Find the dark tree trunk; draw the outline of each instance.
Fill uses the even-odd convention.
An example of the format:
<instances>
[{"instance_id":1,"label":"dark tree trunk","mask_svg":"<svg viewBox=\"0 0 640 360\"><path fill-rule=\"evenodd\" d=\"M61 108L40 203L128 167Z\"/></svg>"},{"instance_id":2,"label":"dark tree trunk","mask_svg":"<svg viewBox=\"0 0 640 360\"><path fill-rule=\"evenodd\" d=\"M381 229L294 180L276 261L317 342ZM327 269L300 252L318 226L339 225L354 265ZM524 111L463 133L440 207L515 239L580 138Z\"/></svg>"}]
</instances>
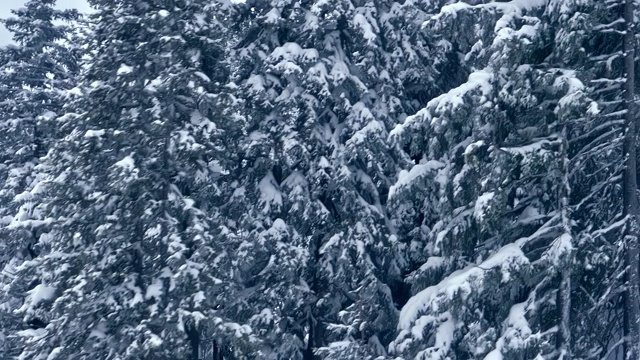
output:
<instances>
[{"instance_id":1,"label":"dark tree trunk","mask_svg":"<svg viewBox=\"0 0 640 360\"><path fill-rule=\"evenodd\" d=\"M625 161L623 187L623 197L624 215L627 220L624 238L626 249L625 259L626 271L626 290L624 294L624 314L625 358L629 360L636 360L640 358L639 345L640 340L639 331L640 309L638 305L640 295L639 288L639 277L638 221L637 217L638 207L636 169L636 140L637 136L636 132L634 98L634 78L635 74L634 61L634 6L634 0L626 0L624 12L625 27L624 44L626 79L624 90L624 98L626 110L625 119L625 126L624 149Z\"/></svg>"},{"instance_id":2,"label":"dark tree trunk","mask_svg":"<svg viewBox=\"0 0 640 360\"><path fill-rule=\"evenodd\" d=\"M562 172L560 192L560 206L563 234L570 243L570 249L565 262L563 262L560 271L560 285L558 291L557 301L558 305L558 327L557 348L560 354L560 359L564 360L568 360L572 359L571 344L571 282L573 258L573 243L569 203L569 198L571 190L569 182L568 134L566 121L562 126L561 151L560 150Z\"/></svg>"},{"instance_id":3,"label":"dark tree trunk","mask_svg":"<svg viewBox=\"0 0 640 360\"><path fill-rule=\"evenodd\" d=\"M191 350L192 350L190 358L192 360L199 360L199 351L200 339L199 332L196 328L195 326L187 326L186 331L188 340L190 344Z\"/></svg>"}]
</instances>

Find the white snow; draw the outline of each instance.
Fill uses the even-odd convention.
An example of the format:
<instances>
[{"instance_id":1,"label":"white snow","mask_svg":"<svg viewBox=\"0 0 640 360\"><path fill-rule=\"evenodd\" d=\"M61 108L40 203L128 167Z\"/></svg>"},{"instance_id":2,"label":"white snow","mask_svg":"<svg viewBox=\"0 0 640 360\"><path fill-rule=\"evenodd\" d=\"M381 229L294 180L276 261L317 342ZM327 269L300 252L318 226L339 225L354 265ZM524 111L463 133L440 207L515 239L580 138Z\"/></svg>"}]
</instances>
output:
<instances>
[{"instance_id":1,"label":"white snow","mask_svg":"<svg viewBox=\"0 0 640 360\"><path fill-rule=\"evenodd\" d=\"M593 101L589 104L588 110L587 108L587 113L591 115L596 115L600 113L600 110L598 105L597 102Z\"/></svg>"},{"instance_id":2,"label":"white snow","mask_svg":"<svg viewBox=\"0 0 640 360\"><path fill-rule=\"evenodd\" d=\"M353 17L353 21L356 26L360 28L363 33L364 40L365 38L369 44L373 43L376 40L377 36L372 26L363 14L358 13Z\"/></svg>"},{"instance_id":3,"label":"white snow","mask_svg":"<svg viewBox=\"0 0 640 360\"><path fill-rule=\"evenodd\" d=\"M510 348L517 349L522 349L526 342L532 335L532 331L529 326L526 316L529 305L529 301L517 304L512 306L510 310L509 315L505 322L503 327L505 330L496 343L496 348L489 353L484 358L484 360L503 360L503 356L502 353Z\"/></svg>"},{"instance_id":4,"label":"white snow","mask_svg":"<svg viewBox=\"0 0 640 360\"><path fill-rule=\"evenodd\" d=\"M519 217L517 222L524 223L528 223L540 219L542 215L540 214L539 209L532 205L528 205L523 211Z\"/></svg>"},{"instance_id":5,"label":"white snow","mask_svg":"<svg viewBox=\"0 0 640 360\"><path fill-rule=\"evenodd\" d=\"M57 358L61 353L63 349L62 347L56 347L51 351L47 357L47 360L53 360Z\"/></svg>"},{"instance_id":6,"label":"white snow","mask_svg":"<svg viewBox=\"0 0 640 360\"><path fill-rule=\"evenodd\" d=\"M281 14L280 10L274 7L266 14L263 16L265 24L274 24L278 22L281 18Z\"/></svg>"},{"instance_id":7,"label":"white snow","mask_svg":"<svg viewBox=\"0 0 640 360\"><path fill-rule=\"evenodd\" d=\"M265 308L260 312L259 316L264 322L269 323L273 321L274 320L274 316L270 308Z\"/></svg>"},{"instance_id":8,"label":"white snow","mask_svg":"<svg viewBox=\"0 0 640 360\"><path fill-rule=\"evenodd\" d=\"M263 76L259 75L251 75L246 81L245 83L250 93L259 93L264 91L266 86L265 80Z\"/></svg>"},{"instance_id":9,"label":"white snow","mask_svg":"<svg viewBox=\"0 0 640 360\"><path fill-rule=\"evenodd\" d=\"M427 109L432 105L437 113L441 113L450 108L454 109L464 103L463 98L465 95L475 90L480 90L483 98L487 96L493 88L490 82L493 78L493 74L486 70L479 70L470 74L467 81L458 87L451 90L447 93L440 96L428 102ZM482 99L480 103L484 102Z\"/></svg>"},{"instance_id":10,"label":"white snow","mask_svg":"<svg viewBox=\"0 0 640 360\"><path fill-rule=\"evenodd\" d=\"M427 271L429 270L438 268L444 265L445 261L445 258L438 256L432 256L427 259L427 261L420 267L420 271Z\"/></svg>"},{"instance_id":11,"label":"white snow","mask_svg":"<svg viewBox=\"0 0 640 360\"><path fill-rule=\"evenodd\" d=\"M547 0L512 0L507 2L502 2L492 1L487 3L483 3L475 5L471 5L461 1L456 2L443 6L438 14L432 17L432 20L439 20L444 15L448 15L453 17L457 17L457 13L467 9L478 8L484 8L490 10L498 10L505 14L522 16L523 12L531 10L535 8L545 6Z\"/></svg>"},{"instance_id":12,"label":"white snow","mask_svg":"<svg viewBox=\"0 0 640 360\"><path fill-rule=\"evenodd\" d=\"M390 137L393 138L400 136L406 130L418 125L422 122L428 122L433 125L440 118L436 117L448 111L453 111L460 106L464 104L464 100L467 94L476 91L480 91L480 104L485 103L492 89L491 83L493 76L490 70L477 70L469 75L468 80L459 86L429 101L426 106L415 114L406 118L404 123L396 126L390 133Z\"/></svg>"},{"instance_id":13,"label":"white snow","mask_svg":"<svg viewBox=\"0 0 640 360\"><path fill-rule=\"evenodd\" d=\"M120 75L129 74L133 72L133 68L125 64L121 64L118 70L117 71L117 75Z\"/></svg>"},{"instance_id":14,"label":"white snow","mask_svg":"<svg viewBox=\"0 0 640 360\"><path fill-rule=\"evenodd\" d=\"M152 93L157 92L157 88L162 85L162 79L160 78L155 78L155 79L148 81L150 80L146 80L145 83L145 90Z\"/></svg>"},{"instance_id":15,"label":"white snow","mask_svg":"<svg viewBox=\"0 0 640 360\"><path fill-rule=\"evenodd\" d=\"M495 194L492 192L487 192L478 197L475 203L474 212L474 217L480 222L484 220L487 211L490 207L491 200L493 199Z\"/></svg>"},{"instance_id":16,"label":"white snow","mask_svg":"<svg viewBox=\"0 0 640 360\"><path fill-rule=\"evenodd\" d=\"M263 210L264 214L270 212L273 206L280 207L283 201L282 195L278 189L276 181L272 173L270 172L259 182L258 186L260 193L260 203L264 205Z\"/></svg>"},{"instance_id":17,"label":"white snow","mask_svg":"<svg viewBox=\"0 0 640 360\"><path fill-rule=\"evenodd\" d=\"M467 146L466 147L464 153L465 156L467 156L471 155L474 151L476 149L485 145L485 141L484 140L480 140L472 143Z\"/></svg>"},{"instance_id":18,"label":"white snow","mask_svg":"<svg viewBox=\"0 0 640 360\"><path fill-rule=\"evenodd\" d=\"M105 130L87 130L87 131L84 136L86 138L102 137L105 133Z\"/></svg>"},{"instance_id":19,"label":"white snow","mask_svg":"<svg viewBox=\"0 0 640 360\"><path fill-rule=\"evenodd\" d=\"M562 235L555 239L547 255L551 260L555 266L559 266L563 258L573 250L573 239L571 235L567 233L563 233Z\"/></svg>"},{"instance_id":20,"label":"white snow","mask_svg":"<svg viewBox=\"0 0 640 360\"><path fill-rule=\"evenodd\" d=\"M103 324L105 323L101 323L91 330L89 337L94 337L99 339L103 339L107 337L106 332L107 331L106 326Z\"/></svg>"},{"instance_id":21,"label":"white snow","mask_svg":"<svg viewBox=\"0 0 640 360\"><path fill-rule=\"evenodd\" d=\"M150 227L146 230L144 235L146 239L147 238L153 238L161 234L162 230L162 226L160 224L156 224L155 226Z\"/></svg>"},{"instance_id":22,"label":"white snow","mask_svg":"<svg viewBox=\"0 0 640 360\"><path fill-rule=\"evenodd\" d=\"M228 331L232 331L237 338L241 338L247 335L251 335L252 333L252 328L247 325L241 325L236 323L232 323L228 322L230 323L224 323L223 325Z\"/></svg>"},{"instance_id":23,"label":"white snow","mask_svg":"<svg viewBox=\"0 0 640 360\"><path fill-rule=\"evenodd\" d=\"M56 288L52 286L48 286L43 284L39 284L33 289L29 291L30 296L31 300L31 306L35 307L41 303L41 302L49 300L53 298L55 294Z\"/></svg>"},{"instance_id":24,"label":"white snow","mask_svg":"<svg viewBox=\"0 0 640 360\"><path fill-rule=\"evenodd\" d=\"M57 114L55 112L51 111L46 111L46 112L39 116L41 118L46 121L50 121L56 118L57 116Z\"/></svg>"},{"instance_id":25,"label":"white snow","mask_svg":"<svg viewBox=\"0 0 640 360\"><path fill-rule=\"evenodd\" d=\"M206 297L203 291L198 291L193 297L194 303L196 307L200 307L202 303L206 298Z\"/></svg>"},{"instance_id":26,"label":"white snow","mask_svg":"<svg viewBox=\"0 0 640 360\"><path fill-rule=\"evenodd\" d=\"M391 199L396 193L396 192L405 187L411 186L415 181L430 174L432 171L441 169L446 165L441 162L434 160L430 160L425 163L413 166L409 171L403 169L398 175L398 179L395 184L390 187L389 192L388 198Z\"/></svg>"},{"instance_id":27,"label":"white snow","mask_svg":"<svg viewBox=\"0 0 640 360\"><path fill-rule=\"evenodd\" d=\"M571 70L563 70L562 75L557 77L554 82L553 86L559 89L566 88L566 94L559 100L558 104L558 108L556 109L556 113L562 109L578 103L580 99L584 96L584 92L585 86L576 76L575 71Z\"/></svg>"},{"instance_id":28,"label":"white snow","mask_svg":"<svg viewBox=\"0 0 640 360\"><path fill-rule=\"evenodd\" d=\"M439 318L440 323L437 328L435 335L435 341L434 346L419 352L417 356L418 359L426 359L441 360L448 359L447 354L452 344L456 327L454 322L450 313L446 312Z\"/></svg>"},{"instance_id":29,"label":"white snow","mask_svg":"<svg viewBox=\"0 0 640 360\"><path fill-rule=\"evenodd\" d=\"M82 90L78 87L74 87L74 88L67 90L63 91L69 96L81 96L83 95Z\"/></svg>"},{"instance_id":30,"label":"white snow","mask_svg":"<svg viewBox=\"0 0 640 360\"><path fill-rule=\"evenodd\" d=\"M114 165L118 167L120 167L127 170L132 170L135 168L135 164L134 159L130 156L126 156L121 160L115 163Z\"/></svg>"},{"instance_id":31,"label":"white snow","mask_svg":"<svg viewBox=\"0 0 640 360\"><path fill-rule=\"evenodd\" d=\"M483 281L489 269L500 268L502 272L502 281L508 281L513 267L520 267L529 264L529 260L525 256L520 247L524 239L518 240L518 242L506 245L499 250L493 255L479 265L472 265L458 271L454 272L439 283L423 290L412 297L409 300L402 309L399 316L398 329L411 331L412 327L418 325L416 321L425 310L429 309L433 312L438 312L446 309L440 309L440 300L450 298L456 294L464 299L470 294L472 283L474 286L474 290L480 293L483 291Z\"/></svg>"},{"instance_id":32,"label":"white snow","mask_svg":"<svg viewBox=\"0 0 640 360\"><path fill-rule=\"evenodd\" d=\"M281 46L276 48L269 56L270 61L277 62L284 61L282 60L291 62L293 61L316 62L319 58L319 54L317 50L313 48L309 49L304 49L296 43L292 42L287 42Z\"/></svg>"},{"instance_id":33,"label":"white snow","mask_svg":"<svg viewBox=\"0 0 640 360\"><path fill-rule=\"evenodd\" d=\"M325 253L327 249L333 246L339 242L341 238L344 234L343 232L339 232L331 237L327 242L320 247L319 252L321 255Z\"/></svg>"},{"instance_id":34,"label":"white snow","mask_svg":"<svg viewBox=\"0 0 640 360\"><path fill-rule=\"evenodd\" d=\"M145 299L155 298L159 300L160 298L161 300L163 284L161 279L158 278L153 281L153 283L148 286L146 290Z\"/></svg>"},{"instance_id":35,"label":"white snow","mask_svg":"<svg viewBox=\"0 0 640 360\"><path fill-rule=\"evenodd\" d=\"M463 10L472 8L473 6L462 1L458 1L445 5L441 8L440 12L431 18L431 21L439 21L444 15L448 15L454 18L457 18L457 13Z\"/></svg>"},{"instance_id":36,"label":"white snow","mask_svg":"<svg viewBox=\"0 0 640 360\"><path fill-rule=\"evenodd\" d=\"M553 139L554 140L544 139L540 139L530 144L517 147L502 147L501 150L508 152L515 155L521 155L525 156L532 153L546 151L545 147L548 148L559 140Z\"/></svg>"},{"instance_id":37,"label":"white snow","mask_svg":"<svg viewBox=\"0 0 640 360\"><path fill-rule=\"evenodd\" d=\"M144 300L144 298L139 287L136 286L133 278L129 276L128 282L124 283L124 287L129 290L133 293L133 297L130 299L129 303L129 307L132 307L139 303L142 303Z\"/></svg>"},{"instance_id":38,"label":"white snow","mask_svg":"<svg viewBox=\"0 0 640 360\"><path fill-rule=\"evenodd\" d=\"M147 344L151 347L158 347L162 345L163 344L163 340L157 335L153 333L149 332L147 332L147 338L145 342Z\"/></svg>"},{"instance_id":39,"label":"white snow","mask_svg":"<svg viewBox=\"0 0 640 360\"><path fill-rule=\"evenodd\" d=\"M372 115L367 108L366 111L369 115L369 120L364 120L366 124L363 128L355 132L353 136L346 142L347 146L357 146L365 142L369 134L383 134L385 137L385 128L383 123L374 119L373 115ZM364 118L367 119L367 117Z\"/></svg>"}]
</instances>

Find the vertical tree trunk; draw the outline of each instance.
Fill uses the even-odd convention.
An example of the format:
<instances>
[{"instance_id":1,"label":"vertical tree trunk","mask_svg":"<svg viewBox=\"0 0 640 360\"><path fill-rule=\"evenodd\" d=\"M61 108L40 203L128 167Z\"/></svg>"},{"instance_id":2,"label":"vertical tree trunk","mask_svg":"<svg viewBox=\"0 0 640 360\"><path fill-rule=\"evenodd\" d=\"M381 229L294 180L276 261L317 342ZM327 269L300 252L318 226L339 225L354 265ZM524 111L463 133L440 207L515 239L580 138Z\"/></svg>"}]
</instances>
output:
<instances>
[{"instance_id":1,"label":"vertical tree trunk","mask_svg":"<svg viewBox=\"0 0 640 360\"><path fill-rule=\"evenodd\" d=\"M561 281L559 291L559 296L560 300L559 307L560 312L559 341L560 359L565 360L569 360L572 358L571 345L571 338L570 323L571 319L570 315L571 303L571 274L570 270L563 270L561 274Z\"/></svg>"},{"instance_id":2,"label":"vertical tree trunk","mask_svg":"<svg viewBox=\"0 0 640 360\"><path fill-rule=\"evenodd\" d=\"M187 336L192 352L189 359L196 360L200 360L199 353L200 338L198 329L193 325L188 325L186 328L186 332Z\"/></svg>"},{"instance_id":3,"label":"vertical tree trunk","mask_svg":"<svg viewBox=\"0 0 640 360\"><path fill-rule=\"evenodd\" d=\"M306 360L313 360L314 356L314 328L315 326L313 318L311 314L309 314L308 317L308 324L309 328L307 344L303 359Z\"/></svg>"},{"instance_id":4,"label":"vertical tree trunk","mask_svg":"<svg viewBox=\"0 0 640 360\"><path fill-rule=\"evenodd\" d=\"M625 262L626 268L626 284L627 288L624 294L624 314L625 358L629 360L636 360L640 358L639 345L640 340L639 331L640 309L638 304L640 300L639 283L640 278L638 264L639 259L638 238L638 221L637 216L638 210L636 168L636 131L634 101L634 78L635 74L634 61L634 0L625 0L624 16L625 24L624 46L626 78L624 96L626 110L625 119L625 126L624 149L625 161L623 187L623 197L624 215L627 219L624 242L626 246Z\"/></svg>"},{"instance_id":5,"label":"vertical tree trunk","mask_svg":"<svg viewBox=\"0 0 640 360\"><path fill-rule=\"evenodd\" d=\"M569 197L571 189L569 182L568 134L566 120L562 128L560 157L562 161L562 174L561 178L562 184L560 190L560 206L562 221L563 235L570 244L570 248L565 260L562 265L560 271L560 285L558 291L558 330L557 347L560 353L559 359L568 360L572 358L571 347L571 285L571 277L574 251L573 246L570 216L569 201Z\"/></svg>"},{"instance_id":6,"label":"vertical tree trunk","mask_svg":"<svg viewBox=\"0 0 640 360\"><path fill-rule=\"evenodd\" d=\"M324 334L321 314L318 314L315 305L318 299L314 298L309 306L308 313L308 338L305 351L303 356L303 360L314 360L318 358L315 354L316 350L323 345L322 342ZM321 258L320 250L322 243L328 239L320 235L325 232L319 231L313 237L311 242L312 246L310 250L310 260L309 264L310 270L310 283L313 293L318 296L322 296L323 292L321 288L319 275Z\"/></svg>"}]
</instances>

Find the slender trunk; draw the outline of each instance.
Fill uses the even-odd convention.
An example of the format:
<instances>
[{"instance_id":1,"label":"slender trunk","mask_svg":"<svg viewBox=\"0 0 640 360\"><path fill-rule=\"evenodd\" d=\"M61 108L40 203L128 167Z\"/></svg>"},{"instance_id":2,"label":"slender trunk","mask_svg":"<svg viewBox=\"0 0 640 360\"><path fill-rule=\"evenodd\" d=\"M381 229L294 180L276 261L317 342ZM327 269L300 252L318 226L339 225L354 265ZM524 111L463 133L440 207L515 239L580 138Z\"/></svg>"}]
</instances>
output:
<instances>
[{"instance_id":1,"label":"slender trunk","mask_svg":"<svg viewBox=\"0 0 640 360\"><path fill-rule=\"evenodd\" d=\"M314 298L309 305L308 314L308 337L306 348L303 357L304 360L312 360L317 359L315 352L318 348L322 346L322 342L324 334L322 321L324 321L320 313L319 315L315 304L318 298ZM314 235L311 242L312 248L310 249L311 257L309 265L310 269L310 282L313 293L317 296L322 296L323 291L321 288L319 275L320 269L319 270L321 259L320 248L323 242L328 239L318 235Z\"/></svg>"},{"instance_id":2,"label":"slender trunk","mask_svg":"<svg viewBox=\"0 0 640 360\"><path fill-rule=\"evenodd\" d=\"M314 356L314 326L315 326L313 318L311 314L309 314L308 317L308 324L309 328L307 345L303 359L306 360L313 360Z\"/></svg>"},{"instance_id":3,"label":"slender trunk","mask_svg":"<svg viewBox=\"0 0 640 360\"><path fill-rule=\"evenodd\" d=\"M571 316L570 312L571 308L571 278L573 259L573 241L572 237L569 204L569 197L571 189L569 182L568 134L566 121L562 127L561 144L562 176L561 178L562 184L560 190L560 203L564 241L569 241L569 251L565 260L561 265L560 274L560 286L558 290L558 315L559 327L557 347L560 353L560 359L564 360L568 360L572 358L571 347Z\"/></svg>"},{"instance_id":4,"label":"slender trunk","mask_svg":"<svg viewBox=\"0 0 640 360\"><path fill-rule=\"evenodd\" d=\"M571 319L570 315L571 303L571 273L569 269L561 273L561 281L559 291L560 304L559 305L560 314L559 335L559 341L560 359L565 360L569 360L572 358L571 345L571 338L570 323Z\"/></svg>"},{"instance_id":5,"label":"slender trunk","mask_svg":"<svg viewBox=\"0 0 640 360\"><path fill-rule=\"evenodd\" d=\"M200 336L198 329L193 325L189 325L186 329L187 338L190 344L191 350L192 351L190 359L195 360L200 359L199 355L200 351L199 347L200 343Z\"/></svg>"},{"instance_id":6,"label":"slender trunk","mask_svg":"<svg viewBox=\"0 0 640 360\"><path fill-rule=\"evenodd\" d=\"M634 78L635 74L634 61L634 0L626 0L624 12L625 28L624 45L626 78L624 96L626 110L625 119L625 126L624 149L625 161L623 187L623 197L624 215L628 220L624 239L626 247L625 261L626 269L626 290L624 294L624 324L625 346L625 358L629 360L636 360L640 358L639 345L640 340L639 331L640 309L639 274L638 221L637 217L638 209L636 171L636 131L634 101Z\"/></svg>"},{"instance_id":7,"label":"slender trunk","mask_svg":"<svg viewBox=\"0 0 640 360\"><path fill-rule=\"evenodd\" d=\"M214 340L213 343L213 359L211 360L223 360L222 357L222 355L218 344L216 340Z\"/></svg>"}]
</instances>

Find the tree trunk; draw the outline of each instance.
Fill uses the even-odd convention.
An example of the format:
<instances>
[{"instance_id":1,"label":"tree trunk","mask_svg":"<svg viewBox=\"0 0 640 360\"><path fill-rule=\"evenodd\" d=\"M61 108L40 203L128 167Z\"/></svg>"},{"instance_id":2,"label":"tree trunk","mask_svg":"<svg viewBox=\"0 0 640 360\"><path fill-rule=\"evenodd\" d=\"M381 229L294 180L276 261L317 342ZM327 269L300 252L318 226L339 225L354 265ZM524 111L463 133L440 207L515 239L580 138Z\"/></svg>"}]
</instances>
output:
<instances>
[{"instance_id":1,"label":"tree trunk","mask_svg":"<svg viewBox=\"0 0 640 360\"><path fill-rule=\"evenodd\" d=\"M639 344L640 340L639 331L640 310L639 305L640 298L639 285L640 280L638 263L639 259L638 238L638 221L637 217L638 209L636 171L636 131L634 101L634 78L635 74L634 61L634 0L626 0L624 12L625 27L624 44L626 78L624 96L626 110L625 119L625 126L624 149L625 161L623 187L623 197L624 215L627 220L624 239L626 248L625 258L626 272L626 290L624 294L624 314L625 358L629 360L639 360Z\"/></svg>"},{"instance_id":2,"label":"tree trunk","mask_svg":"<svg viewBox=\"0 0 640 360\"><path fill-rule=\"evenodd\" d=\"M186 332L188 340L190 344L191 350L192 352L189 359L195 360L199 360L199 352L200 338L198 329L193 325L188 325L186 328Z\"/></svg>"},{"instance_id":3,"label":"tree trunk","mask_svg":"<svg viewBox=\"0 0 640 360\"><path fill-rule=\"evenodd\" d=\"M558 291L558 327L557 348L560 354L559 359L568 360L572 358L571 347L571 330L570 326L571 322L571 277L574 253L571 227L569 203L569 197L571 189L569 182L568 134L566 121L562 126L561 148L562 172L560 194L560 203L561 217L564 236L568 238L570 247L569 251L566 255L566 259L562 264L560 270L560 285Z\"/></svg>"}]
</instances>

